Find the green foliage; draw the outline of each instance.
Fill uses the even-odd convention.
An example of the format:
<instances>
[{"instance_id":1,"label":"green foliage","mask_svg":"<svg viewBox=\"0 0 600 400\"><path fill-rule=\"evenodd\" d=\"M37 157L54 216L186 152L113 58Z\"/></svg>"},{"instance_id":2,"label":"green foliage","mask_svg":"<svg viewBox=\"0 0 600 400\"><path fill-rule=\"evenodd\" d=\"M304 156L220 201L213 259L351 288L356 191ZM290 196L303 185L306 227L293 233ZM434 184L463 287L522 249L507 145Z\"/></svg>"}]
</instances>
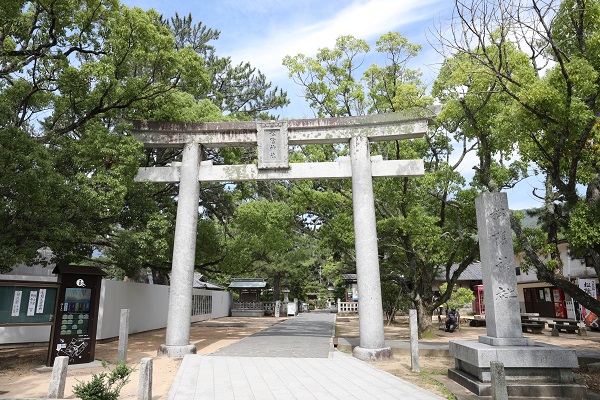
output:
<instances>
[{"instance_id":1,"label":"green foliage","mask_svg":"<svg viewBox=\"0 0 600 400\"><path fill-rule=\"evenodd\" d=\"M380 66L373 64L362 72L362 78L359 74L363 68L364 59L371 49L367 42L349 35L338 37L334 48L320 48L314 59L301 54L285 57L282 64L289 69L289 76L304 89L305 98L318 117L335 117L420 109L431 103L431 99L425 95L425 86L419 80L421 73L406 66L418 53L420 46L412 44L397 32L387 32L376 41L376 51L386 56L386 65Z\"/></svg>"},{"instance_id":2,"label":"green foliage","mask_svg":"<svg viewBox=\"0 0 600 400\"><path fill-rule=\"evenodd\" d=\"M26 1L8 0L0 6L0 113L0 165L5 173L0 175L0 272L22 262L36 263L38 248L49 247L56 258L52 261L96 263L121 276L115 267L132 277L148 269L166 276L170 268L177 190L177 185L151 185L132 181L139 166L163 166L181 159L181 149L153 149L144 151L142 144L129 135L127 120L140 119L184 122L229 121L239 118L257 118L288 103L286 96L280 89L272 87L263 74L248 64L232 67L229 58L218 58L210 41L218 39L218 31L193 23L191 16L183 18L176 16L166 23L157 12L122 6L118 0ZM197 269L217 264L221 257L217 221L224 221L232 215L234 196L221 185L202 185L200 208L203 212L199 223ZM204 150L203 159L212 159L217 163L238 160L248 154L239 150ZM99 250L103 256L95 257Z\"/></svg>"},{"instance_id":3,"label":"green foliage","mask_svg":"<svg viewBox=\"0 0 600 400\"><path fill-rule=\"evenodd\" d=\"M452 290L450 297L446 302L447 308L453 308L458 309L472 303L475 299L473 291L467 288L459 287ZM445 294L448 289L448 285L449 284L445 283L440 286L440 292Z\"/></svg>"},{"instance_id":4,"label":"green foliage","mask_svg":"<svg viewBox=\"0 0 600 400\"><path fill-rule=\"evenodd\" d=\"M268 82L266 76L248 63L232 65L230 57L217 57L215 48L207 43L219 39L220 31L208 28L201 23L193 24L191 14L182 18L177 14L168 21L164 22L170 29L175 38L178 48L191 48L206 61L210 80L210 87L208 93L186 91L193 94L196 99L203 100L204 96L211 100L217 108L228 113L232 116L243 120L258 119L275 119L269 114L269 110L275 110L289 104L286 92Z\"/></svg>"},{"instance_id":5,"label":"green foliage","mask_svg":"<svg viewBox=\"0 0 600 400\"><path fill-rule=\"evenodd\" d=\"M24 3L3 16L3 22L0 26L0 126L8 135L2 137L1 150L8 164L0 178L0 187L8 189L2 197L5 206L0 209L0 217L11 229L0 232L0 253L12 255L1 260L3 268L22 262L34 262L36 253L34 249L49 246L60 262L73 262L92 257L93 252L118 225L142 157L142 145L126 134L127 126L119 121L143 101L147 101L177 90L177 82L187 75L197 87L207 87L208 80L200 57L186 50L175 51L173 39L155 12L121 6L116 0L55 2L35 1ZM12 228L21 232L16 236Z\"/></svg>"},{"instance_id":6,"label":"green foliage","mask_svg":"<svg viewBox=\"0 0 600 400\"><path fill-rule=\"evenodd\" d=\"M405 287L401 281L403 277L392 277L388 275L381 283L382 299L382 303L384 314L389 325L390 324L395 321L396 313L401 310L408 310L410 307L410 298L408 293L405 293Z\"/></svg>"},{"instance_id":7,"label":"green foliage","mask_svg":"<svg viewBox=\"0 0 600 400\"><path fill-rule=\"evenodd\" d=\"M93 374L91 382L78 382L73 389L74 394L79 398L83 400L114 400L118 399L120 392L124 385L129 382L129 377L134 369L121 362L117 364L113 370L108 373L104 372L97 374Z\"/></svg>"},{"instance_id":8,"label":"green foliage","mask_svg":"<svg viewBox=\"0 0 600 400\"><path fill-rule=\"evenodd\" d=\"M288 204L282 201L270 201L264 200L248 201L238 205L230 224L228 224L229 238L225 243L227 250L227 254L219 265L222 271L234 276L244 276L269 278L273 280L274 296L279 299L281 279L288 278L293 282L300 282L305 279L309 269L315 264L315 243L310 237L302 234L301 229L301 222Z\"/></svg>"},{"instance_id":9,"label":"green foliage","mask_svg":"<svg viewBox=\"0 0 600 400\"><path fill-rule=\"evenodd\" d=\"M329 116L334 117L352 115L361 115L365 113L365 96L363 87L356 75L364 60L364 55L371 49L365 41L349 35L339 37L336 41L334 48L320 48L314 59L301 54L291 57L286 55L282 64L288 68L290 78L305 88L305 97L319 117Z\"/></svg>"},{"instance_id":10,"label":"green foliage","mask_svg":"<svg viewBox=\"0 0 600 400\"><path fill-rule=\"evenodd\" d=\"M430 104L432 100L425 93L425 85L420 82L421 71L408 68L408 63L421 51L421 46L409 43L407 39L396 32L388 32L380 37L376 43L376 51L386 57L386 65L380 66L373 64L364 72L362 79L368 89L370 104L369 113L380 113L421 109Z\"/></svg>"},{"instance_id":11,"label":"green foliage","mask_svg":"<svg viewBox=\"0 0 600 400\"><path fill-rule=\"evenodd\" d=\"M589 247L600 242L600 221L597 216L597 210L582 202L579 202L576 206L572 213L569 221L568 238L570 245L577 249Z\"/></svg>"}]
</instances>

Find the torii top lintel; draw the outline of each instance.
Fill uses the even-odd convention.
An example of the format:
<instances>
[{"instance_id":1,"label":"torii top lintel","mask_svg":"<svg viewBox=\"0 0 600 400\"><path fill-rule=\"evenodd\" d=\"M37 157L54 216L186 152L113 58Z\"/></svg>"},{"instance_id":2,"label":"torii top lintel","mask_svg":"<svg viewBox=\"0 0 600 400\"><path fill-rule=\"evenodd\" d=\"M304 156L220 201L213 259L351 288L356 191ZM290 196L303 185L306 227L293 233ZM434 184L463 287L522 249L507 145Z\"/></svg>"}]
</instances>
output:
<instances>
[{"instance_id":1,"label":"torii top lintel","mask_svg":"<svg viewBox=\"0 0 600 400\"><path fill-rule=\"evenodd\" d=\"M257 146L257 132L261 129L281 127L287 131L288 144L293 145L338 143L345 142L356 136L365 136L371 141L382 141L418 138L422 137L427 130L429 118L421 116L405 115L397 113L388 113L365 116L271 121L191 123L133 121L132 134L147 147L181 147L187 143L197 143L208 147Z\"/></svg>"}]
</instances>

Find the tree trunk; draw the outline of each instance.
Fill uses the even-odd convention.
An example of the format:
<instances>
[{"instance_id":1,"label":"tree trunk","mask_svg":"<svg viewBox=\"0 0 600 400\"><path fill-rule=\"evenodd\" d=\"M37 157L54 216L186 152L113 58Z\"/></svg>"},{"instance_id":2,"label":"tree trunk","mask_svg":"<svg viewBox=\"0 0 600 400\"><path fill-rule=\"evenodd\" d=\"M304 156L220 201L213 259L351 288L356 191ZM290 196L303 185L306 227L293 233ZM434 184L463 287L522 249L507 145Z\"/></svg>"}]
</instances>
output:
<instances>
[{"instance_id":1,"label":"tree trunk","mask_svg":"<svg viewBox=\"0 0 600 400\"><path fill-rule=\"evenodd\" d=\"M273 292L273 300L274 302L280 300L280 294L281 278L281 274L278 273L274 275Z\"/></svg>"},{"instance_id":2,"label":"tree trunk","mask_svg":"<svg viewBox=\"0 0 600 400\"><path fill-rule=\"evenodd\" d=\"M418 326L419 338L426 332L432 333L432 318L433 310L430 309L430 305L428 305L420 298L418 298L414 305L417 311L418 322Z\"/></svg>"}]
</instances>

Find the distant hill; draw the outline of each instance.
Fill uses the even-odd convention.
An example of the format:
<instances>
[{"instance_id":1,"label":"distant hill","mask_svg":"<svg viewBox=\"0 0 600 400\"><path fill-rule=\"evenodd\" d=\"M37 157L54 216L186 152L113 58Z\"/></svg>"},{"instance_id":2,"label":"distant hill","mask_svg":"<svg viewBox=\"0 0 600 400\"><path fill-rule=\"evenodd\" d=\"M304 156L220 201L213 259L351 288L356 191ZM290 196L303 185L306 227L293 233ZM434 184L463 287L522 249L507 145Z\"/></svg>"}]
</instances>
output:
<instances>
[{"instance_id":1,"label":"distant hill","mask_svg":"<svg viewBox=\"0 0 600 400\"><path fill-rule=\"evenodd\" d=\"M534 216L529 216L526 211L533 211L536 209L526 209L524 210L515 210L517 211L521 211L526 216L522 219L521 223L523 228L534 228L539 226L540 224L538 220L538 217Z\"/></svg>"}]
</instances>

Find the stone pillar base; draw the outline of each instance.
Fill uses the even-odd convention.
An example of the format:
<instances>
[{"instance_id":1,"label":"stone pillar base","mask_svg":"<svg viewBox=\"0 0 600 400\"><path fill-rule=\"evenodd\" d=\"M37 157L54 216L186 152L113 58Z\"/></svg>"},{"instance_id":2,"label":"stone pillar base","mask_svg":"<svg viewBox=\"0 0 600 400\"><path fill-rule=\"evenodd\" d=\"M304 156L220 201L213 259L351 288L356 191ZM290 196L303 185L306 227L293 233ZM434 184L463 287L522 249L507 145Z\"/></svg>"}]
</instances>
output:
<instances>
[{"instance_id":1,"label":"stone pillar base","mask_svg":"<svg viewBox=\"0 0 600 400\"><path fill-rule=\"evenodd\" d=\"M184 345L171 345L161 344L158 349L157 355L160 357L177 358L183 358L187 354L196 354L196 346L192 344Z\"/></svg>"},{"instance_id":2,"label":"stone pillar base","mask_svg":"<svg viewBox=\"0 0 600 400\"><path fill-rule=\"evenodd\" d=\"M450 355L455 358L455 368L448 371L448 377L479 396L491 396L491 378L490 361L498 361L503 363L509 397L541 398L550 397L582 400L587 398L587 391L585 385L578 384L572 369L578 367L578 362L575 350L536 343L532 346L493 346L475 341L451 341L449 345Z\"/></svg>"},{"instance_id":3,"label":"stone pillar base","mask_svg":"<svg viewBox=\"0 0 600 400\"><path fill-rule=\"evenodd\" d=\"M392 359L393 355L391 347L387 347L374 349L364 348L358 346L353 349L353 356L361 360L366 361L383 361Z\"/></svg>"}]
</instances>

